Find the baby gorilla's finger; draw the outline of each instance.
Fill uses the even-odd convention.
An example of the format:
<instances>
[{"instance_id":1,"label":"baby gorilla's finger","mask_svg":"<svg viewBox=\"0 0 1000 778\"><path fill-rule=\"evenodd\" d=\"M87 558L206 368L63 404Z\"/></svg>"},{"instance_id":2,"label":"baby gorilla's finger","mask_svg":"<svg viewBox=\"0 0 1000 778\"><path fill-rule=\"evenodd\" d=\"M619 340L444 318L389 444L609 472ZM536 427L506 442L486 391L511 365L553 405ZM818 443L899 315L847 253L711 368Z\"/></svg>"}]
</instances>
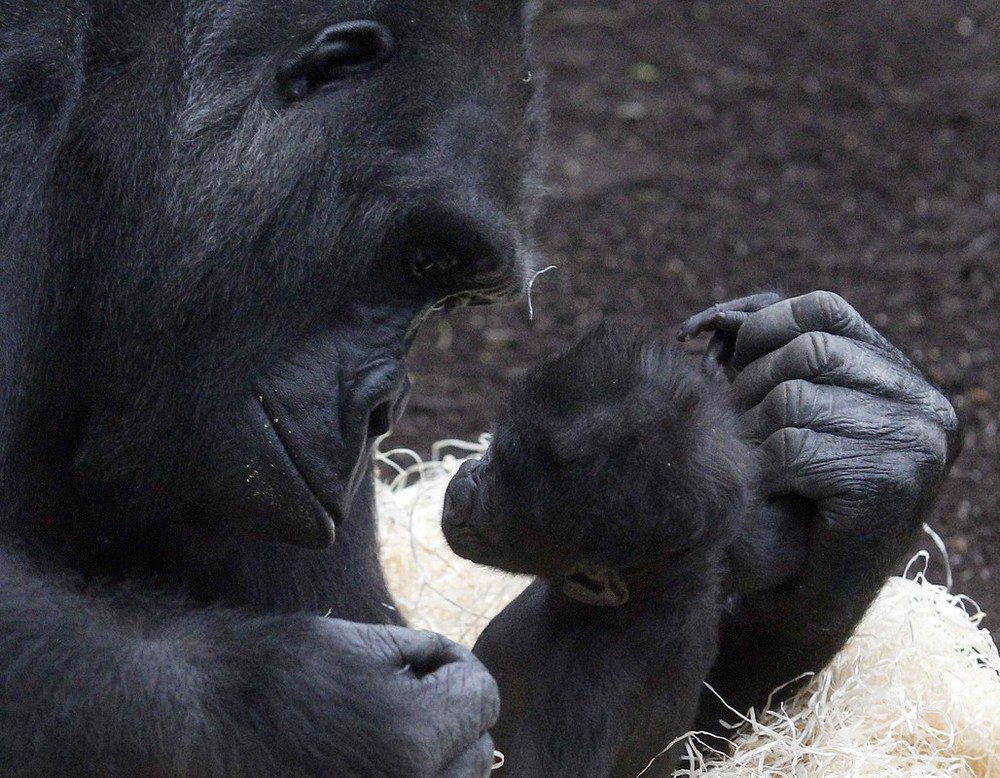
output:
<instances>
[{"instance_id":1,"label":"baby gorilla's finger","mask_svg":"<svg viewBox=\"0 0 1000 778\"><path fill-rule=\"evenodd\" d=\"M899 353L840 296L831 292L817 291L802 296L783 300L754 314L739 329L733 367L739 371L760 357L785 345L804 333L813 332L825 332L868 344L883 352Z\"/></svg>"},{"instance_id":2,"label":"baby gorilla's finger","mask_svg":"<svg viewBox=\"0 0 1000 778\"><path fill-rule=\"evenodd\" d=\"M688 340L701 333L718 330L732 332L738 329L749 314L760 310L781 300L780 294L768 292L748 296L722 303L718 303L690 317L681 324L677 333L677 338L682 341Z\"/></svg>"}]
</instances>

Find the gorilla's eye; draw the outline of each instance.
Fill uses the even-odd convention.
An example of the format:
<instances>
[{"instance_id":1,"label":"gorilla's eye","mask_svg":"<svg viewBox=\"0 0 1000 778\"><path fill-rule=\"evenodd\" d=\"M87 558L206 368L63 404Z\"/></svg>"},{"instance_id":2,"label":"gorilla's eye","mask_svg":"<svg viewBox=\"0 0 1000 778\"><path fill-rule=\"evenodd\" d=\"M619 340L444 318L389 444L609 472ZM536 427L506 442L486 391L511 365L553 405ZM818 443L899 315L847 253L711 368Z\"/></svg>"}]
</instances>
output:
<instances>
[{"instance_id":1,"label":"gorilla's eye","mask_svg":"<svg viewBox=\"0 0 1000 778\"><path fill-rule=\"evenodd\" d=\"M336 24L324 29L311 42L294 53L276 72L277 89L282 98L288 101L300 100L318 90L348 76L373 70L391 57L395 44L392 34L384 25L370 20L358 20Z\"/></svg>"},{"instance_id":2,"label":"gorilla's eye","mask_svg":"<svg viewBox=\"0 0 1000 778\"><path fill-rule=\"evenodd\" d=\"M410 271L415 278L420 279L446 275L456 270L462 263L462 259L456 252L450 251L441 247L421 246L414 251L411 261Z\"/></svg>"}]
</instances>

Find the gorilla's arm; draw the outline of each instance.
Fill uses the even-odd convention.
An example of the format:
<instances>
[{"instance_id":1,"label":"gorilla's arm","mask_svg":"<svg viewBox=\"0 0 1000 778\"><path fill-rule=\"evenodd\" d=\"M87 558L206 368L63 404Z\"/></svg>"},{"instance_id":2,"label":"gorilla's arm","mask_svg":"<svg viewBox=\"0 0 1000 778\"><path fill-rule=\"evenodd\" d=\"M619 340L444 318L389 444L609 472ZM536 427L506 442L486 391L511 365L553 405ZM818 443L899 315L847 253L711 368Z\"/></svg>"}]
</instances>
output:
<instances>
[{"instance_id":1,"label":"gorilla's arm","mask_svg":"<svg viewBox=\"0 0 1000 778\"><path fill-rule=\"evenodd\" d=\"M730 705L741 711L764 702L772 690L805 672L819 670L845 642L888 576L912 543L957 450L957 418L951 405L908 360L840 297L825 291L779 301L758 296L717 306L688 320L681 328L681 338L706 330L717 331L717 343L735 337L729 366L747 430L760 446L772 468L775 495L798 495L809 523L809 546L804 573L778 588L743 596L724 617L719 658L708 681ZM706 690L697 727L712 731L726 715L723 705Z\"/></svg>"},{"instance_id":2,"label":"gorilla's arm","mask_svg":"<svg viewBox=\"0 0 1000 778\"><path fill-rule=\"evenodd\" d=\"M496 689L470 653L437 635L388 626L370 626L304 615L251 618L227 609L196 610L179 602L139 595L135 590L84 590L12 552L0 552L0 624L0 666L4 667L0 711L0 759L6 775L338 776L416 776L460 778L488 773L493 747L484 730L496 719Z\"/></svg>"}]
</instances>

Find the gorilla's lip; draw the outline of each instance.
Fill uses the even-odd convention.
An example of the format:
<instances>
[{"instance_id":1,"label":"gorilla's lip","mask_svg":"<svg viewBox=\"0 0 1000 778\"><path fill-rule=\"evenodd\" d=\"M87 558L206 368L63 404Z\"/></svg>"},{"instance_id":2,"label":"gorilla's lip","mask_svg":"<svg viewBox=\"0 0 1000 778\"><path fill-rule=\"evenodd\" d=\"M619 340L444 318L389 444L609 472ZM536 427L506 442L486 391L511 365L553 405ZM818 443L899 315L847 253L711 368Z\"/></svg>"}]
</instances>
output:
<instances>
[{"instance_id":1,"label":"gorilla's lip","mask_svg":"<svg viewBox=\"0 0 1000 778\"><path fill-rule=\"evenodd\" d=\"M343 489L337 489L338 494L331 495L324 497L322 493L311 481L307 472L296 459L292 447L282 434L276 421L278 417L268 402L266 394L258 388L257 393L258 406L263 416L265 433L271 440L274 449L298 476L299 483L304 486L309 498L322 513L323 518L333 526L338 526L343 522L344 514L339 505L339 493Z\"/></svg>"},{"instance_id":2,"label":"gorilla's lip","mask_svg":"<svg viewBox=\"0 0 1000 778\"><path fill-rule=\"evenodd\" d=\"M290 360L286 368L254 382L258 413L265 416L263 432L284 476L278 488L285 495L284 506L287 515L304 517L303 507L311 514L320 538L347 519L351 504L367 470L365 465L376 435L388 432L397 421L404 407L410 384L403 359L379 357L356 369L344 370L341 363L330 369L331 360Z\"/></svg>"}]
</instances>

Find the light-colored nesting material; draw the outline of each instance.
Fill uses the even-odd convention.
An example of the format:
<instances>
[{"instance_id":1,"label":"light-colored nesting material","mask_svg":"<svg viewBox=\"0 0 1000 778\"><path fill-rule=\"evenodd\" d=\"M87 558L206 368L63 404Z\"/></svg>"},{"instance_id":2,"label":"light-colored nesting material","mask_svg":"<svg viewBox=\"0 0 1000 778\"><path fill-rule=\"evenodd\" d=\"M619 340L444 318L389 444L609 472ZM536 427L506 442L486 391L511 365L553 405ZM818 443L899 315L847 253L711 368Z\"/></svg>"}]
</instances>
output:
<instances>
[{"instance_id":1,"label":"light-colored nesting material","mask_svg":"<svg viewBox=\"0 0 1000 778\"><path fill-rule=\"evenodd\" d=\"M686 743L695 766L676 773L685 778L825 777L1000 778L1000 657L990 634L979 626L983 616L973 602L928 582L920 572L890 580L845 648L793 698L772 711L745 719L734 734L735 752L730 756L716 755L693 734ZM465 455L481 453L488 440L475 444L442 443L436 448L432 462L422 463L412 455L398 452L380 463L381 478L395 481L378 485L383 561L397 603L411 625L440 632L469 646L489 619L524 588L526 580L469 563L449 552L439 528L444 489ZM734 724L742 722L735 710L731 717Z\"/></svg>"},{"instance_id":2,"label":"light-colored nesting material","mask_svg":"<svg viewBox=\"0 0 1000 778\"><path fill-rule=\"evenodd\" d=\"M982 615L968 599L956 597L917 574L914 578L891 578L844 649L790 701L746 724L734 739L737 748L731 758L718 759L694 737L690 742L697 767L677 775L722 778L756 776L847 776L866 777L961 776L991 778L1000 777L1000 656L987 630L978 628Z\"/></svg>"}]
</instances>

